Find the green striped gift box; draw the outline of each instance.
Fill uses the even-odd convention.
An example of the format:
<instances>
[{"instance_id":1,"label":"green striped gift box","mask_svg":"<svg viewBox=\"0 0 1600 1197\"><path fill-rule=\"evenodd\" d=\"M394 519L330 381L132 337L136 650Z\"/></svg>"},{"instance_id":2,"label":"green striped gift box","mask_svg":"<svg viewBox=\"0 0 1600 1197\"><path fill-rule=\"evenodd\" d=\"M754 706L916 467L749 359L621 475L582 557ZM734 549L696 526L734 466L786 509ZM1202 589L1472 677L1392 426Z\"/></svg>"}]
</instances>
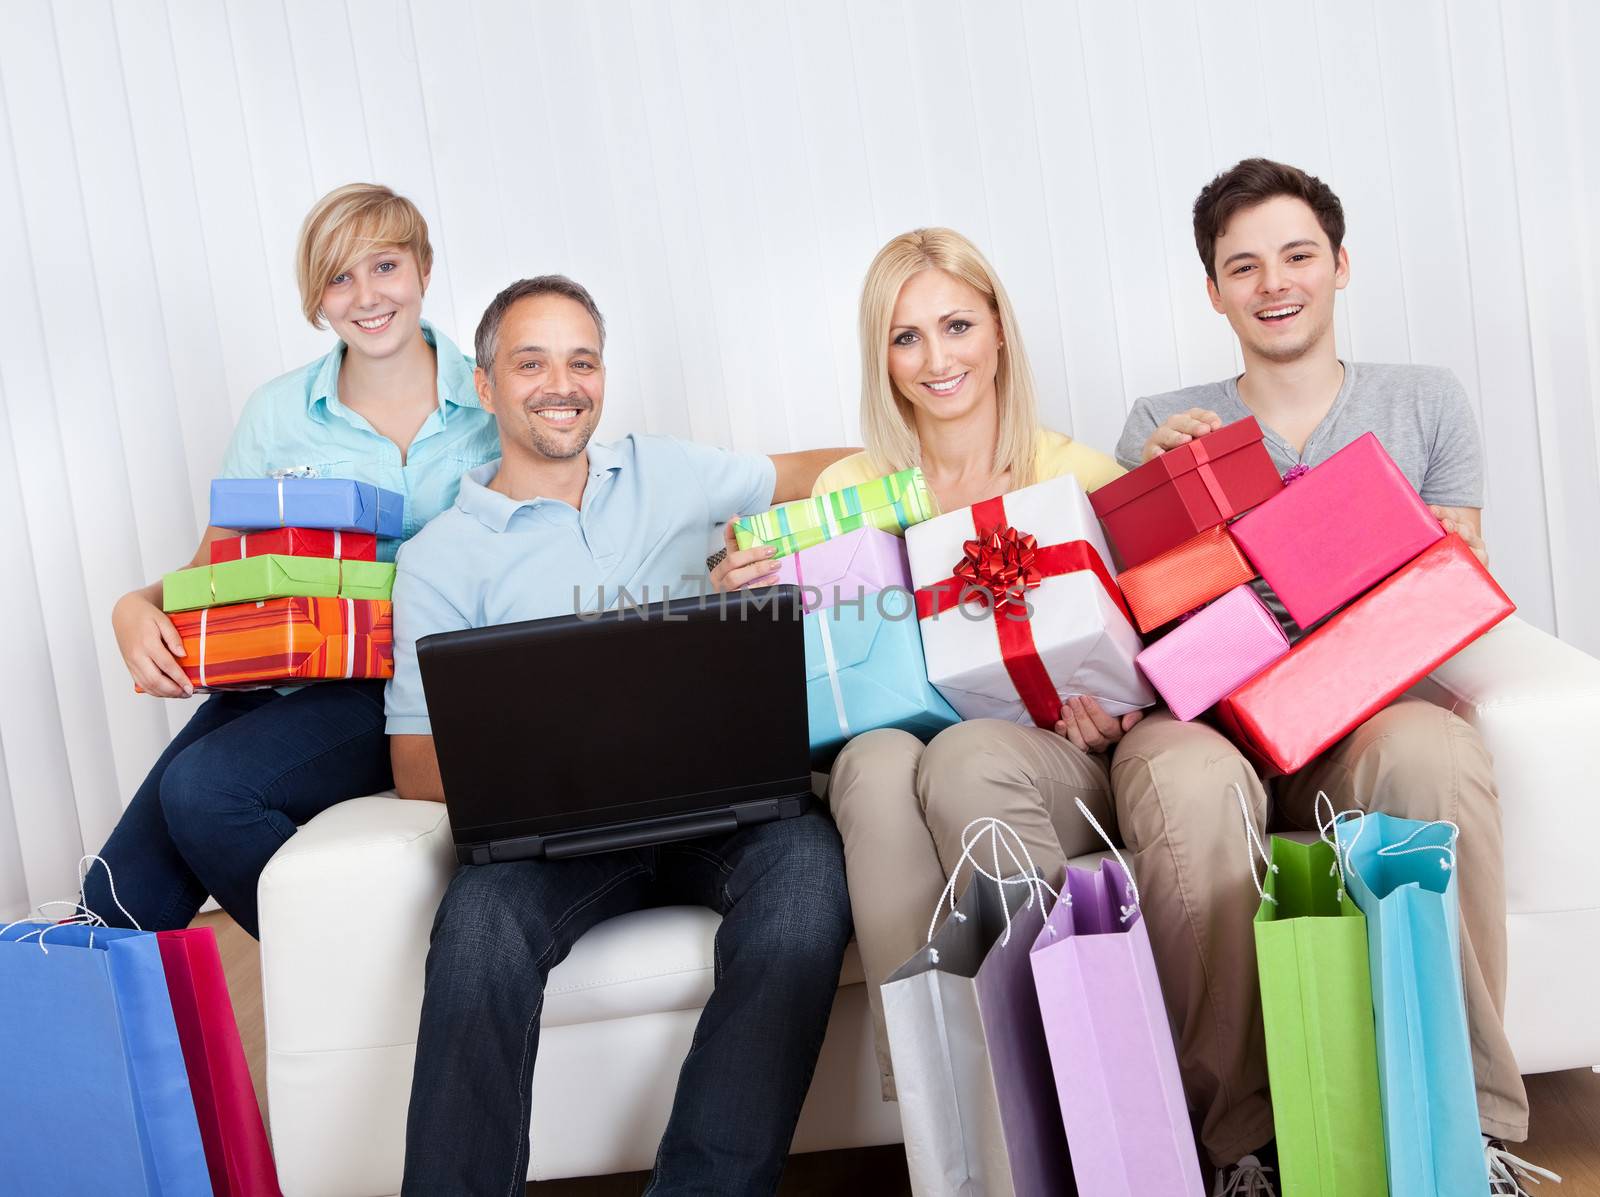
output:
<instances>
[{"instance_id":1,"label":"green striped gift box","mask_svg":"<svg viewBox=\"0 0 1600 1197\"><path fill-rule=\"evenodd\" d=\"M741 550L760 543L774 546L778 559L862 527L874 527L900 536L906 528L930 518L938 511L920 468L912 468L809 499L787 503L761 513L742 517L735 522L735 537Z\"/></svg>"}]
</instances>

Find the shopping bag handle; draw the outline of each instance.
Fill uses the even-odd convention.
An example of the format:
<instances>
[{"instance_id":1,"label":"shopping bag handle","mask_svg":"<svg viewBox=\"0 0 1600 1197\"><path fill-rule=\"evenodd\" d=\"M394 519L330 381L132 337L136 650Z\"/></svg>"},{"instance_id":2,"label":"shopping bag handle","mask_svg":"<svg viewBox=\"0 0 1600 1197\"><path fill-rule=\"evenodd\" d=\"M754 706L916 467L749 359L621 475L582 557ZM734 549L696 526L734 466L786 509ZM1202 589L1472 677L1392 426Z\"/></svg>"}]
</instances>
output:
<instances>
[{"instance_id":1,"label":"shopping bag handle","mask_svg":"<svg viewBox=\"0 0 1600 1197\"><path fill-rule=\"evenodd\" d=\"M970 863L977 874L996 883L1006 915L1006 928L1001 943L1009 943L1012 916L1004 900L1005 886L1022 884L1030 889L1026 909L1038 898L1044 912L1044 893L1048 892L1060 901L1063 897L1042 878L1022 837L1003 820L983 815L969 822L962 832L962 853L935 905L926 940L930 945L945 905L948 900L951 917L963 922L966 916L956 907L955 891L963 864ZM978 860L974 852L986 832L989 836L994 854L994 873L989 873ZM1003 875L1001 868L999 854L1002 845L1019 875ZM937 949L930 949L932 963L938 964ZM1013 839L1022 852L1020 859L1011 843Z\"/></svg>"},{"instance_id":2,"label":"shopping bag handle","mask_svg":"<svg viewBox=\"0 0 1600 1197\"><path fill-rule=\"evenodd\" d=\"M1246 834L1247 852L1250 857L1250 876L1261 901L1269 902L1276 906L1278 902L1276 897L1265 892L1262 881L1257 877L1256 864L1258 858L1265 866L1268 873L1278 873L1280 868L1272 860L1254 824L1242 786L1235 782L1229 785L1236 795Z\"/></svg>"},{"instance_id":3,"label":"shopping bag handle","mask_svg":"<svg viewBox=\"0 0 1600 1197\"><path fill-rule=\"evenodd\" d=\"M1445 871L1453 870L1456 858L1455 844L1459 837L1459 826L1450 820L1431 820L1420 825L1400 843L1380 847L1376 855L1390 858L1422 852L1440 852L1439 867ZM1357 830L1344 847L1344 869L1360 877L1359 871L1355 869L1352 858L1354 850L1365 828L1368 813L1357 809L1338 813L1335 825L1348 820L1349 815L1357 824ZM1441 826L1449 828L1451 834L1447 844L1423 844L1410 846L1417 837L1432 828Z\"/></svg>"},{"instance_id":4,"label":"shopping bag handle","mask_svg":"<svg viewBox=\"0 0 1600 1197\"><path fill-rule=\"evenodd\" d=\"M1340 812L1336 811L1330 798L1324 790L1318 789L1313 806L1313 815L1320 841L1333 848L1334 862L1330 869L1330 876L1337 874L1339 882L1335 900L1342 903L1347 889L1345 877L1345 864L1338 845L1336 832L1340 819L1347 815L1360 814L1353 808ZM1328 820L1324 824L1321 811L1325 803L1328 811Z\"/></svg>"},{"instance_id":5,"label":"shopping bag handle","mask_svg":"<svg viewBox=\"0 0 1600 1197\"><path fill-rule=\"evenodd\" d=\"M93 930L97 928L110 928L110 923L83 903L85 881L95 862L100 863L106 870L112 900L134 930L144 930L123 905L117 895L109 864L98 854L86 854L78 861L79 887L79 901L64 900L49 900L39 903L35 908L35 915L19 919L0 927L0 934L16 926L36 922L43 923L37 930L28 932L18 938L17 943L36 936L42 952L49 954L44 938L53 927L68 925L85 925L91 928L87 946L94 947ZM67 906L77 912L64 920L51 920L44 912L47 906ZM85 870L86 860L89 864Z\"/></svg>"},{"instance_id":6,"label":"shopping bag handle","mask_svg":"<svg viewBox=\"0 0 1600 1197\"><path fill-rule=\"evenodd\" d=\"M1078 809L1116 858L1122 871L1133 901L1132 905L1119 904L1121 923L1126 924L1135 912L1141 908L1141 901L1132 871L1128 866L1119 849L1081 799L1075 796L1074 801Z\"/></svg>"}]
</instances>

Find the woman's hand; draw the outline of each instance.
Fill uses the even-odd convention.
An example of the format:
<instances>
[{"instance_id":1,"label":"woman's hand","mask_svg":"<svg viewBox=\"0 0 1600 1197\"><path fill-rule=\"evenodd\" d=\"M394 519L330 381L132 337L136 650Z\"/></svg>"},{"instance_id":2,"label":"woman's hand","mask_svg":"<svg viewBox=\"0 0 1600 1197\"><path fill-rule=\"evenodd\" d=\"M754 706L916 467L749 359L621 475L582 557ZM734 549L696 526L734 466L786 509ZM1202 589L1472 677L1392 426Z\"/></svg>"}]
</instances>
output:
<instances>
[{"instance_id":1,"label":"woman's hand","mask_svg":"<svg viewBox=\"0 0 1600 1197\"><path fill-rule=\"evenodd\" d=\"M1140 462L1147 462L1164 452L1221 428L1223 423L1216 413L1195 407L1170 417L1155 429L1143 447Z\"/></svg>"},{"instance_id":2,"label":"woman's hand","mask_svg":"<svg viewBox=\"0 0 1600 1197\"><path fill-rule=\"evenodd\" d=\"M1108 715L1094 698L1084 696L1073 696L1061 707L1060 718L1053 730L1082 751L1098 753L1107 751L1144 717L1144 711L1133 711L1118 718Z\"/></svg>"},{"instance_id":3,"label":"woman's hand","mask_svg":"<svg viewBox=\"0 0 1600 1197\"><path fill-rule=\"evenodd\" d=\"M748 549L739 549L733 524L739 516L732 516L724 527L725 556L712 570L710 576L714 589L720 592L728 592L752 586L775 585L778 576L777 563L772 559L776 549L768 545L755 545Z\"/></svg>"},{"instance_id":4,"label":"woman's hand","mask_svg":"<svg viewBox=\"0 0 1600 1197\"><path fill-rule=\"evenodd\" d=\"M190 697L194 689L176 658L184 652L183 640L169 617L137 590L123 596L113 608L112 619L116 640L131 677L146 693L169 698Z\"/></svg>"}]
</instances>

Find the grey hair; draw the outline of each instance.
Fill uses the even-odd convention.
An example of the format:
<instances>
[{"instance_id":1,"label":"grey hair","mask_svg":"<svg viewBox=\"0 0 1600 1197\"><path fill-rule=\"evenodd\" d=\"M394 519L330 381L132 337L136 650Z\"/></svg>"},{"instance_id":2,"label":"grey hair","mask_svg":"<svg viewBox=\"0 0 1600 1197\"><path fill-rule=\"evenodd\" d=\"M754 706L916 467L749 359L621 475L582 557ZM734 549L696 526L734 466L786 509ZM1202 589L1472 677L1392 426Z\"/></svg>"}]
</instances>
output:
<instances>
[{"instance_id":1,"label":"grey hair","mask_svg":"<svg viewBox=\"0 0 1600 1197\"><path fill-rule=\"evenodd\" d=\"M605 338L604 318L586 287L563 275L551 274L518 280L498 293L487 307L476 330L474 341L475 360L478 367L491 372L498 345L500 326L507 311L521 299L546 295L556 295L569 299L583 307L595 322L600 342L597 347L603 354Z\"/></svg>"}]
</instances>

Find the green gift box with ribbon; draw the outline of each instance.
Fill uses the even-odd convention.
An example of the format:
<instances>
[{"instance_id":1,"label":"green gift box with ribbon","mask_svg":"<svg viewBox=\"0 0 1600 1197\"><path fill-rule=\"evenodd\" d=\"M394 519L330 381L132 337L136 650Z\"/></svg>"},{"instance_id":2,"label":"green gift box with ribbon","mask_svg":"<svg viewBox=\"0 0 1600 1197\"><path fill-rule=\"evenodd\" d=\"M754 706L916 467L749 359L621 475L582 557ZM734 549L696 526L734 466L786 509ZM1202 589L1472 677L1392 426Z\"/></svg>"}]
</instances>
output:
<instances>
[{"instance_id":1,"label":"green gift box with ribbon","mask_svg":"<svg viewBox=\"0 0 1600 1197\"><path fill-rule=\"evenodd\" d=\"M331 597L390 600L392 593L395 566L390 563L269 554L175 571L163 577L163 610L173 612L281 597Z\"/></svg>"},{"instance_id":2,"label":"green gift box with ribbon","mask_svg":"<svg viewBox=\"0 0 1600 1197\"><path fill-rule=\"evenodd\" d=\"M745 549L761 543L772 546L778 559L840 535L870 526L899 536L906 528L936 516L937 506L920 468L912 468L809 499L783 504L761 513L736 519L734 526L738 548Z\"/></svg>"}]
</instances>

